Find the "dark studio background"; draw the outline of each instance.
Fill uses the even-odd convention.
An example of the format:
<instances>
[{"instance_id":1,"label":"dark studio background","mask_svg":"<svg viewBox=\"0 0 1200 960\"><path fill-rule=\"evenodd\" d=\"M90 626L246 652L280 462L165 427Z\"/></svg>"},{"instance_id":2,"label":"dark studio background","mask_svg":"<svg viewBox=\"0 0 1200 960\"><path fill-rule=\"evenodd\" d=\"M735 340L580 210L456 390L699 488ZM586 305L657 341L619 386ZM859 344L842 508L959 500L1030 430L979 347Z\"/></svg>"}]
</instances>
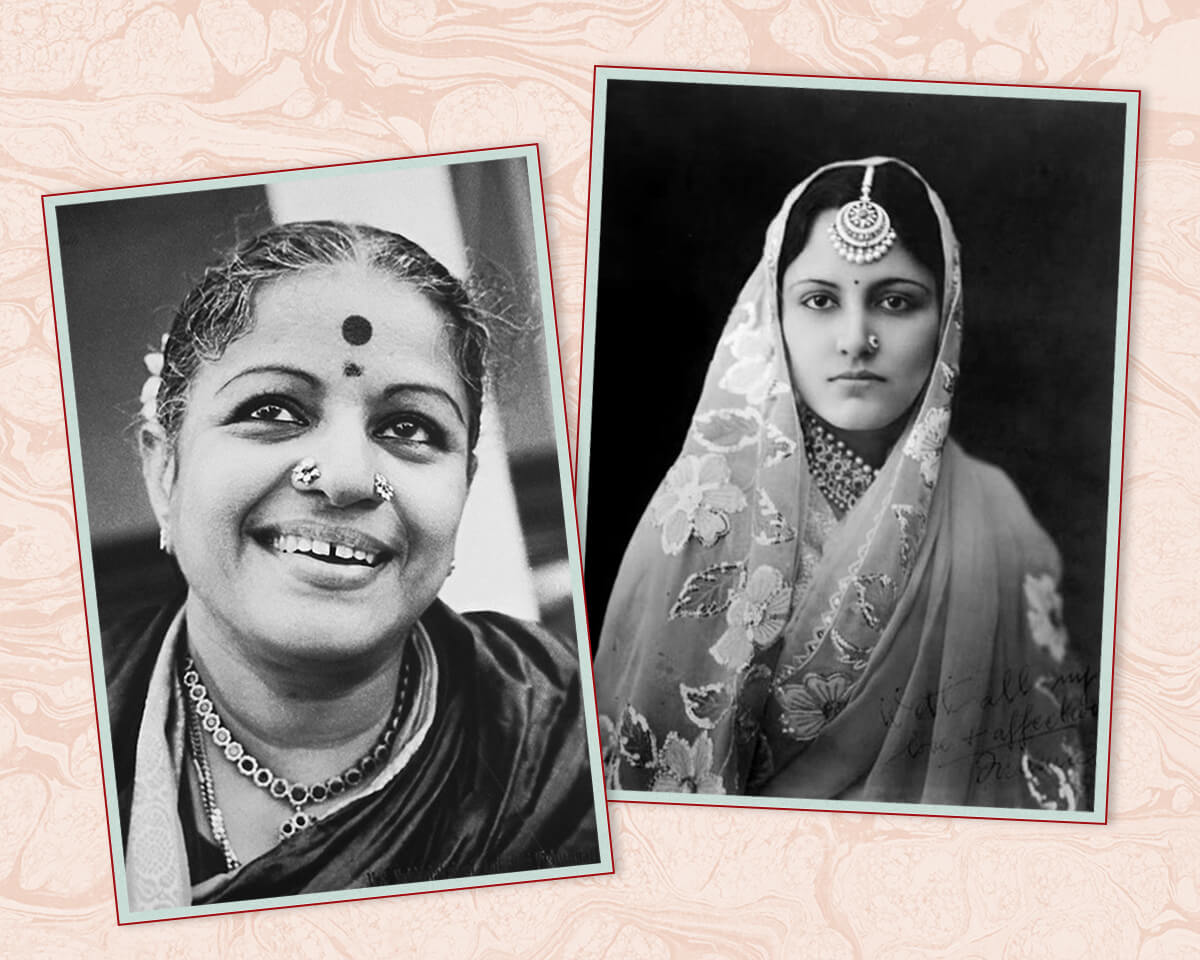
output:
<instances>
[{"instance_id":1,"label":"dark studio background","mask_svg":"<svg viewBox=\"0 0 1200 960\"><path fill-rule=\"evenodd\" d=\"M1122 105L964 96L876 93L619 80L608 82L595 325L585 571L593 645L598 639L613 580L635 524L682 445L717 338L742 286L759 259L766 227L789 189L823 163L880 154L906 159L928 179L947 206L962 246L965 314L961 377L951 432L968 452L1004 468L1063 553L1065 612L1074 650L1095 669L1099 662L1102 625L1114 612L1102 608L1123 170L1125 109Z\"/></svg>"}]
</instances>

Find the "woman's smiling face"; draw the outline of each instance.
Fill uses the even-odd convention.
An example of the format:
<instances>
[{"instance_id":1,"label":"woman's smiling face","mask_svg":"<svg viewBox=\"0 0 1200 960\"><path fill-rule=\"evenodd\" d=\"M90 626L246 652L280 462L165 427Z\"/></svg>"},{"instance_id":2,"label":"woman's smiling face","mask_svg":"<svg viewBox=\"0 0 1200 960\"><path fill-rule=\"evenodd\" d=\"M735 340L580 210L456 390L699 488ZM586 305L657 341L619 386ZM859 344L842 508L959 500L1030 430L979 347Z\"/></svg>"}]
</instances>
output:
<instances>
[{"instance_id":1,"label":"woman's smiling face","mask_svg":"<svg viewBox=\"0 0 1200 960\"><path fill-rule=\"evenodd\" d=\"M166 513L173 550L189 586L188 629L212 631L262 658L337 658L387 647L432 603L448 572L469 482L468 399L450 348L446 314L412 286L366 266L310 267L269 281L254 296L251 332L230 343L218 361L202 365L192 384L173 459L158 475L158 505ZM308 487L292 484L292 468L309 457L316 461L320 476ZM394 498L384 502L373 489L377 473L394 487Z\"/></svg>"},{"instance_id":2,"label":"woman's smiling face","mask_svg":"<svg viewBox=\"0 0 1200 960\"><path fill-rule=\"evenodd\" d=\"M854 264L842 258L826 237L836 213L829 209L814 217L806 246L786 268L781 282L782 327L794 389L812 411L834 427L850 431L875 430L888 426L908 411L926 382L936 354L940 312L934 277L898 240L884 257L870 264Z\"/></svg>"}]
</instances>

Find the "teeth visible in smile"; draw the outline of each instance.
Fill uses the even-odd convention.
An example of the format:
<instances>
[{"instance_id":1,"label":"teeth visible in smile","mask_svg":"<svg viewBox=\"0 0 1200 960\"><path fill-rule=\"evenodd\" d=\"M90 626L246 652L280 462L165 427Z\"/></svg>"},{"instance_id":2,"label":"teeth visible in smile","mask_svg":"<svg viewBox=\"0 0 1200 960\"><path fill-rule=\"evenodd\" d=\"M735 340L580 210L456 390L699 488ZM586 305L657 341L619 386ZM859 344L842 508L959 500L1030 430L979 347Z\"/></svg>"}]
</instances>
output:
<instances>
[{"instance_id":1,"label":"teeth visible in smile","mask_svg":"<svg viewBox=\"0 0 1200 960\"><path fill-rule=\"evenodd\" d=\"M274 549L283 553L306 553L326 557L332 554L343 560L356 560L373 566L379 554L359 548L354 548L344 544L333 544L321 540L292 535L281 535L275 537L271 544Z\"/></svg>"}]
</instances>

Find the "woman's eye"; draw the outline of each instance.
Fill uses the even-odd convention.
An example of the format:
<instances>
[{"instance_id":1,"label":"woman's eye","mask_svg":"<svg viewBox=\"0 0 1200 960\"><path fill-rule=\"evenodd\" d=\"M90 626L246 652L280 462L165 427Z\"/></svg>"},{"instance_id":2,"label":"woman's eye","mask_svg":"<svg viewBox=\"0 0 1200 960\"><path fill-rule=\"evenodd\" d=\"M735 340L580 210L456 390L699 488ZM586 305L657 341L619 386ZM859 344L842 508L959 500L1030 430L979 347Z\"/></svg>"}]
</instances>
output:
<instances>
[{"instance_id":1,"label":"woman's eye","mask_svg":"<svg viewBox=\"0 0 1200 960\"><path fill-rule=\"evenodd\" d=\"M879 304L883 309L889 312L903 312L912 308L912 302L907 296L899 294L888 294L880 299Z\"/></svg>"},{"instance_id":2,"label":"woman's eye","mask_svg":"<svg viewBox=\"0 0 1200 960\"><path fill-rule=\"evenodd\" d=\"M816 310L826 310L830 309L836 305L836 301L831 295L821 292L815 292L808 294L801 298L800 303L804 306Z\"/></svg>"},{"instance_id":3,"label":"woman's eye","mask_svg":"<svg viewBox=\"0 0 1200 960\"><path fill-rule=\"evenodd\" d=\"M440 434L435 428L420 418L406 416L395 419L385 426L381 433L384 438L399 440L409 444L422 445L432 445L438 443Z\"/></svg>"},{"instance_id":4,"label":"woman's eye","mask_svg":"<svg viewBox=\"0 0 1200 960\"><path fill-rule=\"evenodd\" d=\"M238 420L270 423L303 425L306 420L293 405L277 398L263 398L259 397L247 402L240 407L234 417Z\"/></svg>"}]
</instances>

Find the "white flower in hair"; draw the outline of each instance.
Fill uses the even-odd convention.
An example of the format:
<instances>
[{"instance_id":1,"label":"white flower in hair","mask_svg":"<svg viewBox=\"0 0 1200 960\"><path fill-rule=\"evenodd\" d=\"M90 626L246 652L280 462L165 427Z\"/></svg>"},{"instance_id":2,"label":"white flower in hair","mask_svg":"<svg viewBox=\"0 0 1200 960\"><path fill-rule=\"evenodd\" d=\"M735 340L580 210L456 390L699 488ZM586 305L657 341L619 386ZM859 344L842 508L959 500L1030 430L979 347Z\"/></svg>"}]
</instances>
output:
<instances>
[{"instance_id":1,"label":"white flower in hair","mask_svg":"<svg viewBox=\"0 0 1200 960\"><path fill-rule=\"evenodd\" d=\"M146 421L152 421L156 419L157 409L157 396L162 380L161 376L164 365L164 356L169 334L162 334L160 350L147 353L143 359L147 370L150 375L144 383L140 393L141 415Z\"/></svg>"}]
</instances>

